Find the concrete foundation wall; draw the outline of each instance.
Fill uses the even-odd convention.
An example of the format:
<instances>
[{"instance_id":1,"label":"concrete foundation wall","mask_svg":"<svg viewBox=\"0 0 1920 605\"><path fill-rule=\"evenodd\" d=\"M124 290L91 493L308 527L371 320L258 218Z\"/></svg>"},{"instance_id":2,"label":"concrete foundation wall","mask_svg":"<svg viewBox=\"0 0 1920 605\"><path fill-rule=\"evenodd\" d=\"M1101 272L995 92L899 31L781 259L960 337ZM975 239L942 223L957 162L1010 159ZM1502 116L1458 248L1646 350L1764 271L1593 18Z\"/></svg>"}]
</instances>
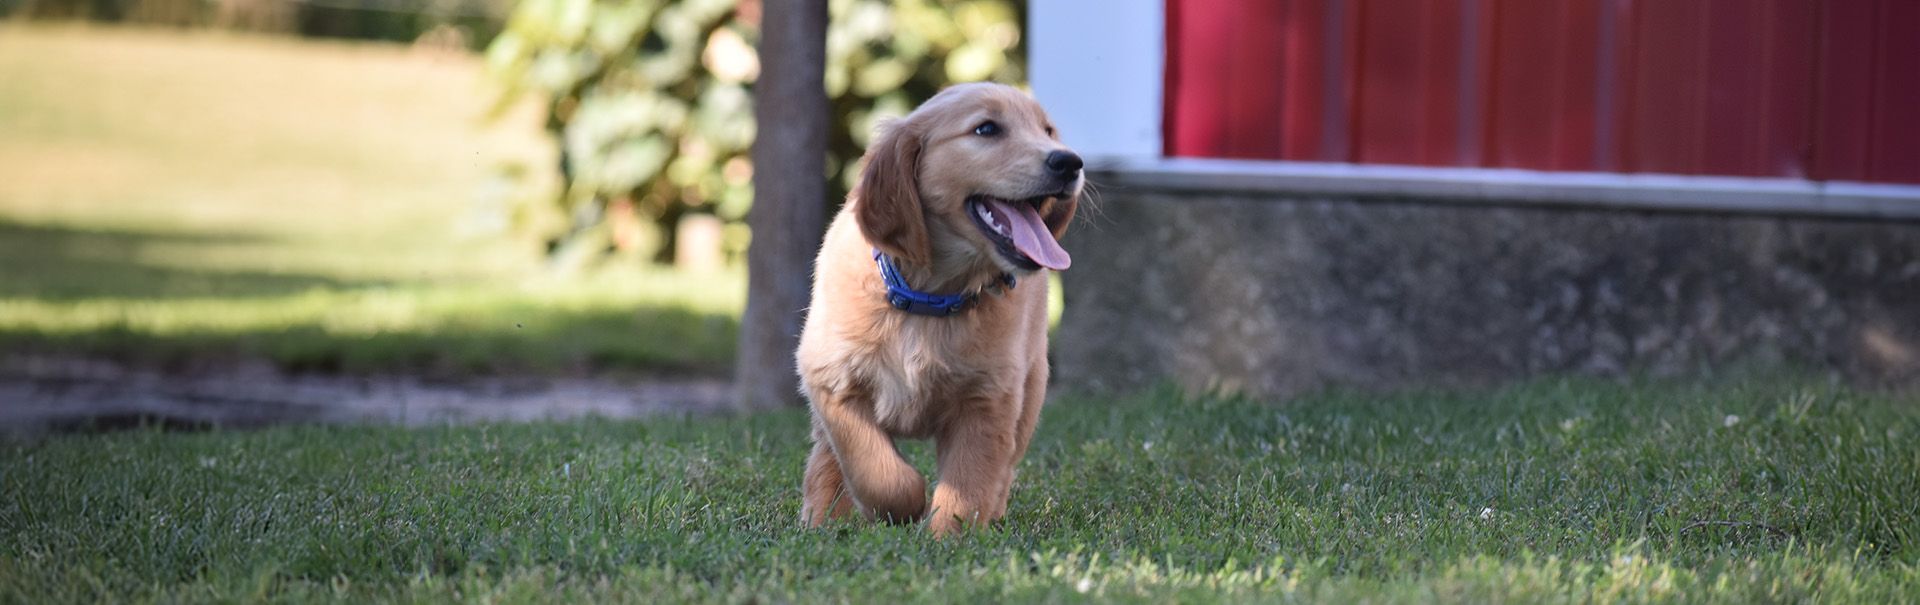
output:
<instances>
[{"instance_id":1,"label":"concrete foundation wall","mask_svg":"<svg viewBox=\"0 0 1920 605\"><path fill-rule=\"evenodd\" d=\"M1094 179L1110 181L1091 216L1067 236L1075 267L1063 274L1066 308L1054 344L1056 384L1067 389L1122 392L1170 380L1190 388L1223 388L1277 396L1330 386L1373 388L1477 385L1541 375L1690 375L1758 366L1813 368L1864 383L1910 388L1920 384L1920 224L1900 220L1664 211L1509 203L1458 203L1406 197L1330 197L1285 192L1170 190L1097 173Z\"/></svg>"}]
</instances>

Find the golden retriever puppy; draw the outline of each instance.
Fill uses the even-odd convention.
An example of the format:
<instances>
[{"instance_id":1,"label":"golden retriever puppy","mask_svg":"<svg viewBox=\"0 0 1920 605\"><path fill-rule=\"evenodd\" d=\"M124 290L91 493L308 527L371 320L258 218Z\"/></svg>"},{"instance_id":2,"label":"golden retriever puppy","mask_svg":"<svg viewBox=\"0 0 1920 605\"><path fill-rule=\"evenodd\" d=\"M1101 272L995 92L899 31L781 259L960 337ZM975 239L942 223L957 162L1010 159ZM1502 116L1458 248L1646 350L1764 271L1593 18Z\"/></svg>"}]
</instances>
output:
<instances>
[{"instance_id":1,"label":"golden retriever puppy","mask_svg":"<svg viewBox=\"0 0 1920 605\"><path fill-rule=\"evenodd\" d=\"M797 367L812 413L814 445L804 472L802 521L811 526L855 513L866 519L910 524L926 516L932 533L942 536L1003 517L1017 464L1027 449L1045 394L1047 379L1047 281L1041 271L1067 269L1071 257L1057 242L1075 213L1083 181L1081 159L1061 143L1044 110L1026 94L1005 85L978 83L949 87L905 117L888 125L868 149L861 181L830 226L817 259L811 306L797 353ZM928 503L926 479L896 451L895 438L934 438L937 447L938 485Z\"/></svg>"}]
</instances>

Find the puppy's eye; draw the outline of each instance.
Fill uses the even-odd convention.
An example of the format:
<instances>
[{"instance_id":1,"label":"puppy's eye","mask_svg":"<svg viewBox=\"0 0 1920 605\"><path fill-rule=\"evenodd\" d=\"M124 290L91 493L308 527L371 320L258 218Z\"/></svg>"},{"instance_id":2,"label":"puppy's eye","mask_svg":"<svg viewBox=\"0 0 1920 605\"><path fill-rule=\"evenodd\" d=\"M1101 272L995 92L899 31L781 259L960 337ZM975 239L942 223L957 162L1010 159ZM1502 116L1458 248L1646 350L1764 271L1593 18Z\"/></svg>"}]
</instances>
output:
<instances>
[{"instance_id":1,"label":"puppy's eye","mask_svg":"<svg viewBox=\"0 0 1920 605\"><path fill-rule=\"evenodd\" d=\"M1053 126L1049 125L1045 127L1045 131L1049 137L1055 136L1055 129Z\"/></svg>"},{"instance_id":2,"label":"puppy's eye","mask_svg":"<svg viewBox=\"0 0 1920 605\"><path fill-rule=\"evenodd\" d=\"M973 131L975 135L991 137L1001 133L1000 125L993 121L989 120L983 122L975 127Z\"/></svg>"}]
</instances>

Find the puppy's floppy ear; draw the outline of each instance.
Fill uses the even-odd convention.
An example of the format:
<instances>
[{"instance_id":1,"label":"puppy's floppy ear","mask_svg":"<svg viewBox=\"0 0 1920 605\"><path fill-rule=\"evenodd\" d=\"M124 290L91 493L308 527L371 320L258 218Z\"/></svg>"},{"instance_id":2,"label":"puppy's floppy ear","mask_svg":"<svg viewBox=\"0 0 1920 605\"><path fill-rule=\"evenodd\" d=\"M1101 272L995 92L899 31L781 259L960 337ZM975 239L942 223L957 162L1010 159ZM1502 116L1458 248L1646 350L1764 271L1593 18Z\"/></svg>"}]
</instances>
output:
<instances>
[{"instance_id":1,"label":"puppy's floppy ear","mask_svg":"<svg viewBox=\"0 0 1920 605\"><path fill-rule=\"evenodd\" d=\"M931 246L918 189L917 174L922 143L921 138L911 123L901 120L887 127L868 150L864 170L856 192L855 218L862 234L868 242L890 256L914 264L925 264L931 261Z\"/></svg>"},{"instance_id":2,"label":"puppy's floppy ear","mask_svg":"<svg viewBox=\"0 0 1920 605\"><path fill-rule=\"evenodd\" d=\"M1057 199L1042 220L1052 233L1056 240L1062 238L1077 210L1079 203L1080 194L1076 194L1070 197Z\"/></svg>"}]
</instances>

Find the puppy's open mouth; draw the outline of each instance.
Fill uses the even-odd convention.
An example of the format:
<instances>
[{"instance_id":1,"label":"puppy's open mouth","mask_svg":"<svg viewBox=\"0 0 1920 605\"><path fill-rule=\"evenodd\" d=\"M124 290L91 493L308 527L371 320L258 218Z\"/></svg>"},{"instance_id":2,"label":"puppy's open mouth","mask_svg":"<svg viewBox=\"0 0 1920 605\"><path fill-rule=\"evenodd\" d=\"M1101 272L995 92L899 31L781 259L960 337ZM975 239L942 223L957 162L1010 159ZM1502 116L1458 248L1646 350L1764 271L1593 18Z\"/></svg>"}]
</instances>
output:
<instances>
[{"instance_id":1,"label":"puppy's open mouth","mask_svg":"<svg viewBox=\"0 0 1920 605\"><path fill-rule=\"evenodd\" d=\"M1018 200L1009 200L983 195L971 196L966 202L966 209L978 228L994 243L998 252L1016 267L1030 271L1044 267L1055 270L1068 269L1071 257L1057 242L1039 214L1038 209L1046 200L1064 194L1049 194Z\"/></svg>"}]
</instances>

